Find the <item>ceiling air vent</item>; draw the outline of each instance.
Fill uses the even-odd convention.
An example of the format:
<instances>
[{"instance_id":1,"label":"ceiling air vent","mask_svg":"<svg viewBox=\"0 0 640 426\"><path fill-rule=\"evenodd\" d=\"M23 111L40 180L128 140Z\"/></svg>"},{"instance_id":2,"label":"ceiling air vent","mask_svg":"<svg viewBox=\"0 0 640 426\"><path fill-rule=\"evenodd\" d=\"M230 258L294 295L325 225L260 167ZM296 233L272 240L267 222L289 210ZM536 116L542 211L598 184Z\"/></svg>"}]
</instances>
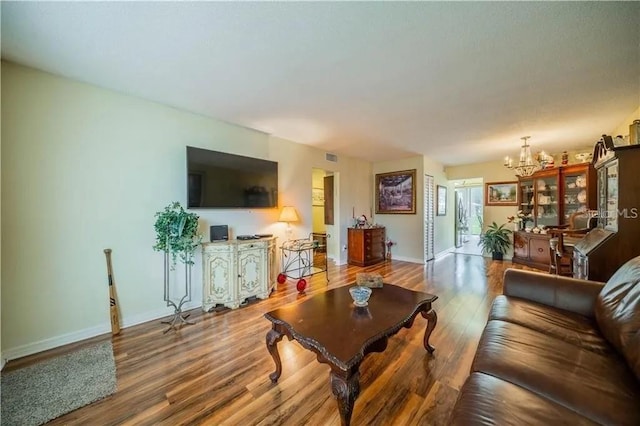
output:
<instances>
[{"instance_id":1,"label":"ceiling air vent","mask_svg":"<svg viewBox=\"0 0 640 426\"><path fill-rule=\"evenodd\" d=\"M333 162L338 162L338 159L336 154L326 153L325 155L326 161Z\"/></svg>"}]
</instances>

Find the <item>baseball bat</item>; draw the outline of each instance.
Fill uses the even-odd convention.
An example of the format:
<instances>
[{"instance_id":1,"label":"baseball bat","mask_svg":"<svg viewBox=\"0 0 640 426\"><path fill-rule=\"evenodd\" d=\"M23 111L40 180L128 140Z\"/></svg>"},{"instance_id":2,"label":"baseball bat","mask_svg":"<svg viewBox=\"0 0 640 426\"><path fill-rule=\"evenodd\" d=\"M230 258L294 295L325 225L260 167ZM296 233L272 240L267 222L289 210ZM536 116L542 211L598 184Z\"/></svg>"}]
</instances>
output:
<instances>
[{"instance_id":1,"label":"baseball bat","mask_svg":"<svg viewBox=\"0 0 640 426\"><path fill-rule=\"evenodd\" d=\"M118 335L120 331L119 316L119 312L115 292L111 259L111 249L103 249L106 257L108 277L109 292L110 302L110 315L112 335Z\"/></svg>"}]
</instances>

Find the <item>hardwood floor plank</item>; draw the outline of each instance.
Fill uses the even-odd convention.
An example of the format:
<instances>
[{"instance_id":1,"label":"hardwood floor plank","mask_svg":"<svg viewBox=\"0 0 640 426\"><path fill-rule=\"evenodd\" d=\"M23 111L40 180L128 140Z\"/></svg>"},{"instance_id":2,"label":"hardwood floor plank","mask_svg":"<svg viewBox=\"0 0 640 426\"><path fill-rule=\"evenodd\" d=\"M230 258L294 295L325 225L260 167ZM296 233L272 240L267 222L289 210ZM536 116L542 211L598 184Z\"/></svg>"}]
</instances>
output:
<instances>
[{"instance_id":1,"label":"hardwood floor plank","mask_svg":"<svg viewBox=\"0 0 640 426\"><path fill-rule=\"evenodd\" d=\"M458 394L457 390L445 385L438 381L436 381L430 392L424 400L420 408L414 417L405 424L410 425L422 425L427 424L435 426L443 426L448 424L448 420L450 416Z\"/></svg>"},{"instance_id":2,"label":"hardwood floor plank","mask_svg":"<svg viewBox=\"0 0 640 426\"><path fill-rule=\"evenodd\" d=\"M390 338L385 352L371 354L362 362L360 370L361 393L355 404L352 425L426 424L433 425L446 424L460 387L466 378L493 299L502 292L502 276L507 267L527 269L507 262L496 262L477 256L451 254L425 265L394 261L362 268L353 266L330 266L330 283L326 282L324 273L311 277L305 294L299 295L292 280L278 286L269 299L251 301L248 305L236 310L223 309L207 314L198 309L189 312L196 324L163 335L166 325L154 321L125 329L117 336L105 335L11 362L5 367L7 371L74 350L83 346L112 338L116 362L118 391L114 395L51 421L50 425L300 425L323 426L340 424L336 401L331 392L328 366L318 363L314 354L285 338L277 344L282 361L282 375L275 385L267 376L276 368L266 346L265 337L271 326L264 313L291 303L299 303L326 290L354 283L357 272L381 273L385 282L432 293L439 297L434 306L439 320L430 341L437 348L433 356L426 353L422 341L427 321L419 315L411 328L402 330Z\"/></svg>"}]
</instances>

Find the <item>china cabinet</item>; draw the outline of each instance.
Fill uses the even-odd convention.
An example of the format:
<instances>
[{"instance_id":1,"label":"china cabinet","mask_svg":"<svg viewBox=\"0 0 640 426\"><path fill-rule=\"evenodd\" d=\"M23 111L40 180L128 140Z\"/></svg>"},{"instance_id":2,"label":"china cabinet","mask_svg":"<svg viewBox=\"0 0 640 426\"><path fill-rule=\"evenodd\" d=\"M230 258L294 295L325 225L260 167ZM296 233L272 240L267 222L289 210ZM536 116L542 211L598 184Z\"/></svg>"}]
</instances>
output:
<instances>
[{"instance_id":1,"label":"china cabinet","mask_svg":"<svg viewBox=\"0 0 640 426\"><path fill-rule=\"evenodd\" d=\"M573 213L592 210L596 208L596 193L595 170L591 164L584 163L542 170L529 177L520 178L518 185L518 197L519 209L526 215L530 214L531 218L526 226L531 229L536 228L565 226L569 225L569 218ZM527 265L539 269L548 270L550 262L549 243L550 235L519 230L514 233L514 251L513 262Z\"/></svg>"},{"instance_id":2,"label":"china cabinet","mask_svg":"<svg viewBox=\"0 0 640 426\"><path fill-rule=\"evenodd\" d=\"M277 274L276 249L276 237L271 237L254 240L242 240L218 241L202 244L203 258L203 310L207 311L219 304L232 309L238 308L244 300L254 296L263 299L267 299L275 286Z\"/></svg>"},{"instance_id":3,"label":"china cabinet","mask_svg":"<svg viewBox=\"0 0 640 426\"><path fill-rule=\"evenodd\" d=\"M605 135L595 146L593 159L597 171L598 217L598 226L574 246L574 277L600 281L607 281L615 271L628 260L640 254L640 167L640 145L614 146L612 138Z\"/></svg>"},{"instance_id":4,"label":"china cabinet","mask_svg":"<svg viewBox=\"0 0 640 426\"><path fill-rule=\"evenodd\" d=\"M529 227L554 226L568 225L571 213L595 209L595 189L596 185L594 168L589 164L578 164L539 171L530 177L519 179L519 209L526 214L531 214L532 220Z\"/></svg>"}]
</instances>

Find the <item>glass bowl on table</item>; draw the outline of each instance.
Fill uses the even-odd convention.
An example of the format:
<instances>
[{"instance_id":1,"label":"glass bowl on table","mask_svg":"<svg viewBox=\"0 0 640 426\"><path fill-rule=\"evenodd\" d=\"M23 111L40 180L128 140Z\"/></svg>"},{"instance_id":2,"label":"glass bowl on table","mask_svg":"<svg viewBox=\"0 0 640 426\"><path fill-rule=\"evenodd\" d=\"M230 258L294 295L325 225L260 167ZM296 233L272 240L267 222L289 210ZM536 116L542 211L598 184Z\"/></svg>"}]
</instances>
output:
<instances>
[{"instance_id":1,"label":"glass bowl on table","mask_svg":"<svg viewBox=\"0 0 640 426\"><path fill-rule=\"evenodd\" d=\"M368 305L368 301L372 292L372 291L369 287L361 286L354 286L348 289L351 296L356 307L364 307Z\"/></svg>"}]
</instances>

